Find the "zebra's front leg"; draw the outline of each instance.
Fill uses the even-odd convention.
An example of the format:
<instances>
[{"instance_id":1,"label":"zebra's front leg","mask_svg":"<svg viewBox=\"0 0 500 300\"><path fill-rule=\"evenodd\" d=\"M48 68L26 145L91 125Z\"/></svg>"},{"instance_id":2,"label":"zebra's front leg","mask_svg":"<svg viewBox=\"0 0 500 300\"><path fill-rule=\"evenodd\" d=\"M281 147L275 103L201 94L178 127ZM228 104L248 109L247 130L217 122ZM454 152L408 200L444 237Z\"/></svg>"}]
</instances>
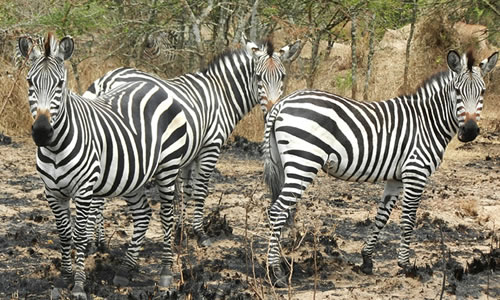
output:
<instances>
[{"instance_id":1,"label":"zebra's front leg","mask_svg":"<svg viewBox=\"0 0 500 300\"><path fill-rule=\"evenodd\" d=\"M75 197L76 214L74 226L73 238L76 252L75 277L75 283L72 292L73 299L88 299L84 290L84 286L86 279L85 268L84 270L85 264L88 234L87 232L89 219L89 214L92 201L92 189L87 187L88 188L82 188L82 192Z\"/></svg>"},{"instance_id":2,"label":"zebra's front leg","mask_svg":"<svg viewBox=\"0 0 500 300\"><path fill-rule=\"evenodd\" d=\"M122 262L123 264L117 271L113 279L113 284L117 286L126 286L129 284L132 270L136 269L138 254L142 245L151 219L152 211L146 197L144 188L140 188L139 190L132 194L124 196L127 201L129 212L132 217L134 229L132 239L130 243L125 257Z\"/></svg>"},{"instance_id":3,"label":"zebra's front leg","mask_svg":"<svg viewBox=\"0 0 500 300\"><path fill-rule=\"evenodd\" d=\"M162 268L160 274L159 286L163 287L167 287L171 285L173 281L174 275L172 271L173 262L172 239L172 235L175 225L173 214L173 205L175 185L175 181L158 183L160 196L161 206L160 216L164 235L164 242L162 256Z\"/></svg>"},{"instance_id":4,"label":"zebra's front leg","mask_svg":"<svg viewBox=\"0 0 500 300\"><path fill-rule=\"evenodd\" d=\"M373 274L373 261L372 256L374 247L378 239L380 231L384 228L389 218L396 201L398 198L403 186L402 182L393 180L391 180L386 182L385 187L381 201L380 200L379 205L375 219L375 223L373 227L372 232L361 252L363 260L363 262L360 268L363 273L368 274Z\"/></svg>"},{"instance_id":5,"label":"zebra's front leg","mask_svg":"<svg viewBox=\"0 0 500 300\"><path fill-rule=\"evenodd\" d=\"M402 233L401 237L400 248L398 254L398 266L402 268L401 272L406 273L411 270L410 257L410 243L416 221L416 214L420 201L423 190L424 184L417 184L413 181L410 186L405 183L404 196L402 203L401 229Z\"/></svg>"},{"instance_id":6,"label":"zebra's front leg","mask_svg":"<svg viewBox=\"0 0 500 300\"><path fill-rule=\"evenodd\" d=\"M61 276L65 283L69 285L73 283L72 261L71 257L72 241L72 227L71 216L69 206L69 198L64 199L58 198L51 194L50 192L46 191L46 197L49 205L56 219L56 225L59 235L62 259L61 257Z\"/></svg>"}]
</instances>

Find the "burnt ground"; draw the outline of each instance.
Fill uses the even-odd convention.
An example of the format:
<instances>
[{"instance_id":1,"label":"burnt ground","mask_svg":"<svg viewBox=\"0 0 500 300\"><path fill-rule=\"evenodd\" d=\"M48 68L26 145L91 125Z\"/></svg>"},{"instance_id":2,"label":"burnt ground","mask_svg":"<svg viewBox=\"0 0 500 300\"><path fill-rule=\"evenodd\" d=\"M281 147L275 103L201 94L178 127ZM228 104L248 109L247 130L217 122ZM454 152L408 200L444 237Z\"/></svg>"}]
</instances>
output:
<instances>
[{"instance_id":1,"label":"burnt ground","mask_svg":"<svg viewBox=\"0 0 500 300\"><path fill-rule=\"evenodd\" d=\"M159 278L160 241L162 237L158 214L159 204L153 199L154 213L134 280L129 288L112 286L113 271L120 263L132 230L123 199L110 199L105 208L105 228L110 252L102 254L97 252L90 255L86 265L88 277L86 289L92 299L314 299L438 299L442 291L444 299L500 299L500 198L500 139L497 132L487 130L474 142L465 145L452 141L441 167L431 178L425 192L417 215L418 219L412 246L412 260L416 267L415 273L407 275L399 274L396 259L400 233L399 226L400 208L396 207L378 243L374 257L374 275L364 275L357 270L361 262L360 252L376 213L376 203L383 191L383 184L348 183L320 175L299 204L294 226L285 232L283 240L284 254L294 271L290 289L275 289L268 285L265 264L268 231L266 212L270 199L262 180L262 165L257 145L240 138L225 148L214 174L206 207L208 231L215 243L209 248L200 248L191 236L176 247L176 283L167 291L156 288L155 283ZM52 295L64 299L69 298L69 289L60 287L59 275L60 258L55 220L44 199L42 183L35 170L35 147L28 138L14 138L0 144L0 247L0 299L49 299Z\"/></svg>"}]
</instances>

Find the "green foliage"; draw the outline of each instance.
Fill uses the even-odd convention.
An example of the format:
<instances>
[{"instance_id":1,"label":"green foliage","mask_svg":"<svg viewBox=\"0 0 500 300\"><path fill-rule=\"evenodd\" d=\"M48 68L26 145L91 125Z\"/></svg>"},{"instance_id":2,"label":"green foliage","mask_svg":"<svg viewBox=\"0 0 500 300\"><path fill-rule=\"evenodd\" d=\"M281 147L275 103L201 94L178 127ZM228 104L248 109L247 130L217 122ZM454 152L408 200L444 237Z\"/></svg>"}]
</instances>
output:
<instances>
[{"instance_id":1,"label":"green foliage","mask_svg":"<svg viewBox=\"0 0 500 300\"><path fill-rule=\"evenodd\" d=\"M11 26L15 24L19 21L19 15L17 14L16 7L17 5L15 1L11 1L6 3L2 3L0 6L0 26L2 27L6 27Z\"/></svg>"},{"instance_id":2,"label":"green foliage","mask_svg":"<svg viewBox=\"0 0 500 300\"><path fill-rule=\"evenodd\" d=\"M353 82L352 81L352 70L347 70L345 74L343 75L336 75L334 83L336 88L342 92L342 93L351 89L352 87Z\"/></svg>"},{"instance_id":3,"label":"green foliage","mask_svg":"<svg viewBox=\"0 0 500 300\"><path fill-rule=\"evenodd\" d=\"M45 25L50 28L55 28L56 32L59 36L68 35L76 36L95 31L110 28L113 24L112 19L109 18L109 13L106 8L105 1L88 1L81 3L74 4L75 1L64 1L63 5L53 7L48 15L41 16L38 23Z\"/></svg>"}]
</instances>

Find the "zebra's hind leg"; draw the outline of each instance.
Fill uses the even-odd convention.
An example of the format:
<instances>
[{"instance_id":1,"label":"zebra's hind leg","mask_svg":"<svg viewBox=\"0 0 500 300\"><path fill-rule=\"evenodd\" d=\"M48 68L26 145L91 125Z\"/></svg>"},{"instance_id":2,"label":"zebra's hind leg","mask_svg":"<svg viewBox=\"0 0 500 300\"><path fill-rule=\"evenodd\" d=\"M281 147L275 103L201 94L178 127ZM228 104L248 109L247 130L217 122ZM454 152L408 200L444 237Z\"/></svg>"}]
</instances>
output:
<instances>
[{"instance_id":1,"label":"zebra's hind leg","mask_svg":"<svg viewBox=\"0 0 500 300\"><path fill-rule=\"evenodd\" d=\"M144 187L132 194L127 195L124 197L127 201L129 212L132 217L134 229L133 235L123 262L123 266L118 269L113 280L113 284L117 286L128 286L130 279L132 270L136 268L138 253L142 245L151 219L152 211L146 198Z\"/></svg>"},{"instance_id":2,"label":"zebra's hind leg","mask_svg":"<svg viewBox=\"0 0 500 300\"><path fill-rule=\"evenodd\" d=\"M104 198L98 198L93 198L89 214L87 226L88 241L87 246L87 253L91 253L96 250L93 248L94 244L99 252L103 253L108 252L107 246L105 241L103 221L103 216Z\"/></svg>"},{"instance_id":3,"label":"zebra's hind leg","mask_svg":"<svg viewBox=\"0 0 500 300\"><path fill-rule=\"evenodd\" d=\"M200 153L198 160L192 169L191 180L191 195L194 205L193 229L198 238L198 243L200 246L207 247L213 243L203 228L204 212L204 206L205 200L208 195L208 185L210 177L215 167L215 164L219 155L220 146L218 145L215 151L205 151L204 153ZM213 150L213 148L209 147L207 148Z\"/></svg>"},{"instance_id":4,"label":"zebra's hind leg","mask_svg":"<svg viewBox=\"0 0 500 300\"><path fill-rule=\"evenodd\" d=\"M368 274L373 274L373 261L372 256L374 247L378 239L380 232L386 224L389 218L396 201L398 198L403 186L402 182L393 180L391 180L386 182L385 187L381 201L379 203L377 214L375 218L375 223L372 230L370 237L367 241L361 252L363 260L363 262L360 268L363 273Z\"/></svg>"},{"instance_id":5,"label":"zebra's hind leg","mask_svg":"<svg viewBox=\"0 0 500 300\"><path fill-rule=\"evenodd\" d=\"M303 193L316 176L318 169L312 167L307 169L310 172L303 172L297 168L289 167L284 171L285 177L284 184L280 194L277 199L271 207L269 211L269 217L271 228L271 234L269 243L268 258L268 265L271 270L271 274L275 280L274 285L277 287L288 287L288 274L282 270L280 262L281 254L280 238L282 229L288 221L290 215L295 213L296 204L301 198ZM293 174L293 177L288 175Z\"/></svg>"},{"instance_id":6,"label":"zebra's hind leg","mask_svg":"<svg viewBox=\"0 0 500 300\"><path fill-rule=\"evenodd\" d=\"M174 275L172 271L173 262L172 239L172 235L175 225L173 214L173 205L175 185L175 180L171 178L166 180L165 179L158 183L158 187L160 195L161 210L160 215L164 236L164 242L162 256L162 268L160 274L159 286L163 287L167 287L171 285L173 281Z\"/></svg>"}]
</instances>

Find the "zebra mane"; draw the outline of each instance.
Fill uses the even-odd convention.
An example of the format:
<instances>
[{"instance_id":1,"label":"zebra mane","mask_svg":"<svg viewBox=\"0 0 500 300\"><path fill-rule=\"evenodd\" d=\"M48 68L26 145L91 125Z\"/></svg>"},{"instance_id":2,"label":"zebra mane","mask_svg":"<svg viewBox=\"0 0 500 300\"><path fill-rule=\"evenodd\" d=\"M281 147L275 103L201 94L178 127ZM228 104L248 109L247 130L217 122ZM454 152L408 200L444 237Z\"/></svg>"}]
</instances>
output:
<instances>
[{"instance_id":1,"label":"zebra mane","mask_svg":"<svg viewBox=\"0 0 500 300\"><path fill-rule=\"evenodd\" d=\"M426 94L429 90L434 91L436 91L436 82L440 88L441 88L447 84L452 78L453 72L449 70L444 70L430 76L430 77L423 81L423 83L418 87L417 88L414 94L415 95L419 95Z\"/></svg>"},{"instance_id":2,"label":"zebra mane","mask_svg":"<svg viewBox=\"0 0 500 300\"><path fill-rule=\"evenodd\" d=\"M217 55L207 64L206 68L202 69L200 73L205 73L209 70L213 69L215 67L222 61L227 57L230 57L236 54L242 53L245 50L242 48L238 49L227 49L225 50L221 53Z\"/></svg>"},{"instance_id":3,"label":"zebra mane","mask_svg":"<svg viewBox=\"0 0 500 300\"><path fill-rule=\"evenodd\" d=\"M270 39L266 39L266 40L262 42L262 45L265 45L267 50L267 54L271 57L273 56L274 52L274 46L271 40Z\"/></svg>"},{"instance_id":4,"label":"zebra mane","mask_svg":"<svg viewBox=\"0 0 500 300\"><path fill-rule=\"evenodd\" d=\"M230 57L234 55L238 55L244 52L244 47L240 47L242 48L232 49L227 49L225 50L221 53L215 56L207 65L207 67L201 70L201 73L205 73L216 66L227 57ZM271 58L274 53L274 46L271 40L267 39L263 41L262 41L257 44L261 50L265 45L267 54L268 54Z\"/></svg>"},{"instance_id":5,"label":"zebra mane","mask_svg":"<svg viewBox=\"0 0 500 300\"><path fill-rule=\"evenodd\" d=\"M472 49L468 50L466 55L467 59L467 67L470 72L472 72L472 67L474 66L475 62L475 57L474 57Z\"/></svg>"}]
</instances>

